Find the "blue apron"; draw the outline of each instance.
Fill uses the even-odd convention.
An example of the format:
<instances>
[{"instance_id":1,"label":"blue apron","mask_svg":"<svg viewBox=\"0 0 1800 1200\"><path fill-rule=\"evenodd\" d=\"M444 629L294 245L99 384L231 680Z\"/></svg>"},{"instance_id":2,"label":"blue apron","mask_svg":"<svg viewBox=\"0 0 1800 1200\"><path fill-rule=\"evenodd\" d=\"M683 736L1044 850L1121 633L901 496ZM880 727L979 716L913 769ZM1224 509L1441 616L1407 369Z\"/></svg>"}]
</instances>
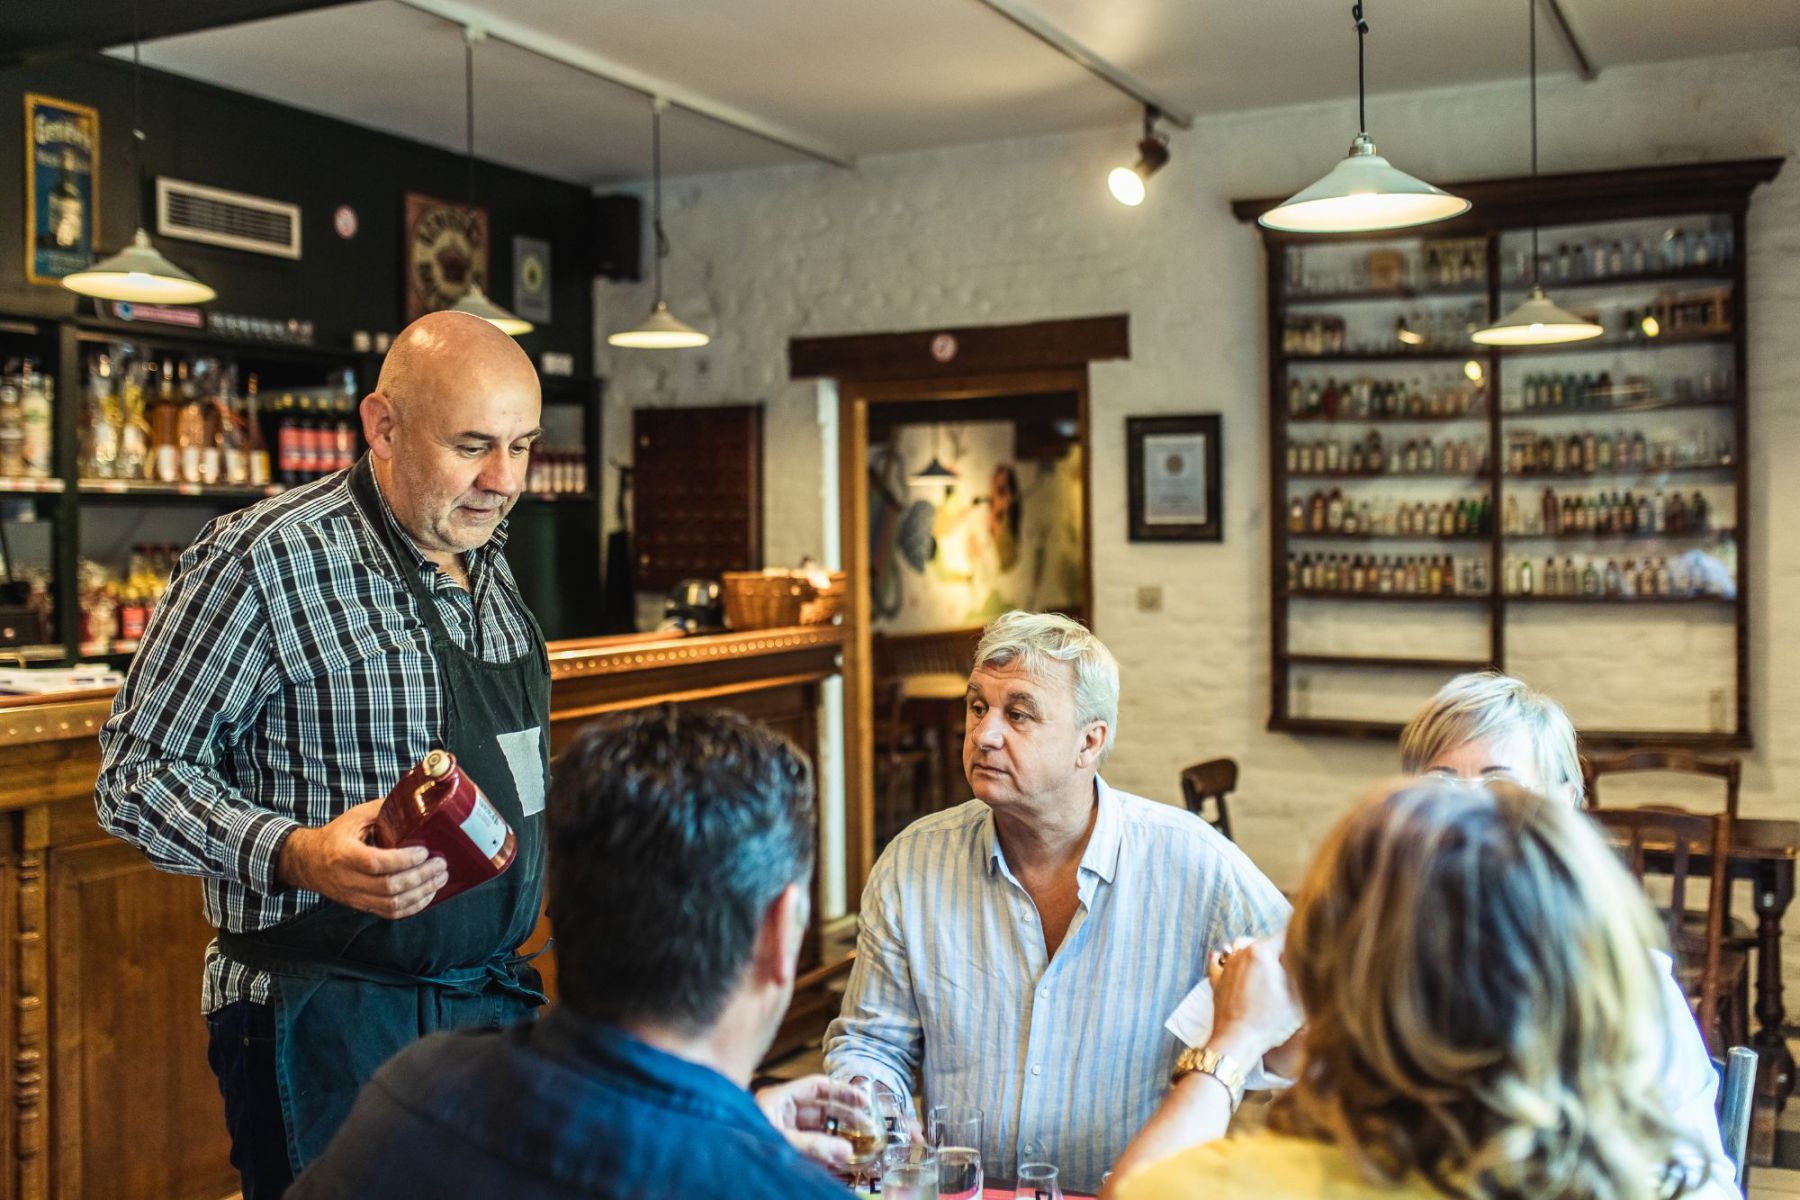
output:
<instances>
[{"instance_id":1,"label":"blue apron","mask_svg":"<svg viewBox=\"0 0 1800 1200\"><path fill-rule=\"evenodd\" d=\"M425 1034L447 1029L505 1026L531 1016L545 1000L537 970L515 952L536 927L542 904L544 860L542 795L532 796L534 811L527 815L501 735L536 731L537 789L548 777L549 667L541 631L530 650L509 662L491 663L461 648L446 629L410 550L386 514L366 456L352 471L351 492L407 582L427 625L445 716L438 745L449 750L516 831L517 859L506 873L411 917L389 921L328 901L276 926L250 933L219 932L218 949L229 958L270 975L275 1022L277 1076L291 1167L296 1175L321 1153L348 1114L358 1091L384 1061ZM513 755L530 739L512 739Z\"/></svg>"}]
</instances>

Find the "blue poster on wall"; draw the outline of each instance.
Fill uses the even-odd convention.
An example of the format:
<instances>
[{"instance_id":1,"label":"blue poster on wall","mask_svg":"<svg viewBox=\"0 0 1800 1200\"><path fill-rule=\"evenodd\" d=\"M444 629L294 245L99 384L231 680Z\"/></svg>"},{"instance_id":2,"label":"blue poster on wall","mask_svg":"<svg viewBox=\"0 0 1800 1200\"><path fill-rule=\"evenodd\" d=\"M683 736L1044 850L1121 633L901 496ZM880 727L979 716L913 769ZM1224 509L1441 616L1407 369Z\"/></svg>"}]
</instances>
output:
<instances>
[{"instance_id":1,"label":"blue poster on wall","mask_svg":"<svg viewBox=\"0 0 1800 1200\"><path fill-rule=\"evenodd\" d=\"M99 119L96 109L29 92L25 97L26 135L26 272L30 282L52 284L92 263L96 236L97 192L96 166L99 146Z\"/></svg>"}]
</instances>

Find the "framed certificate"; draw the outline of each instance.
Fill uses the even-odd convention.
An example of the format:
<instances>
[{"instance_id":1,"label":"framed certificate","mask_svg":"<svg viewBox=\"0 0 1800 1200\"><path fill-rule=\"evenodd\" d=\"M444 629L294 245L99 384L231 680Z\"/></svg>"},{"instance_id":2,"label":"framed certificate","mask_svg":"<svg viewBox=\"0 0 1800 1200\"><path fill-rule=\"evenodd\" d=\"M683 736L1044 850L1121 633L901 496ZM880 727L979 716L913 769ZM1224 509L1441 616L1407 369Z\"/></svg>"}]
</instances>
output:
<instances>
[{"instance_id":1,"label":"framed certificate","mask_svg":"<svg viewBox=\"0 0 1800 1200\"><path fill-rule=\"evenodd\" d=\"M99 116L94 108L29 92L25 96L25 264L29 282L56 285L63 278L93 263L96 240L99 136Z\"/></svg>"},{"instance_id":2,"label":"framed certificate","mask_svg":"<svg viewBox=\"0 0 1800 1200\"><path fill-rule=\"evenodd\" d=\"M1223 541L1221 498L1221 418L1219 414L1193 414L1189 415L1127 418L1129 513L1129 537L1131 541Z\"/></svg>"}]
</instances>

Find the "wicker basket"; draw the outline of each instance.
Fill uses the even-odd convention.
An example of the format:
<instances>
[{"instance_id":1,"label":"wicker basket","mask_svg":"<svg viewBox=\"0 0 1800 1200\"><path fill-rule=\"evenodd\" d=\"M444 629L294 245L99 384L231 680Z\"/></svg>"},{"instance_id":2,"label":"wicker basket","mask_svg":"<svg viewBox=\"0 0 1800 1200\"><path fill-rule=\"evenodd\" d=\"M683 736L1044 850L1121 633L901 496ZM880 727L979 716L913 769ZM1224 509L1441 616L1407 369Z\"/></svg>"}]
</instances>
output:
<instances>
[{"instance_id":1,"label":"wicker basket","mask_svg":"<svg viewBox=\"0 0 1800 1200\"><path fill-rule=\"evenodd\" d=\"M846 587L846 575L842 572L832 572L825 588L819 589L805 573L725 572L722 577L725 614L727 628L740 631L801 625L831 623L841 611Z\"/></svg>"}]
</instances>

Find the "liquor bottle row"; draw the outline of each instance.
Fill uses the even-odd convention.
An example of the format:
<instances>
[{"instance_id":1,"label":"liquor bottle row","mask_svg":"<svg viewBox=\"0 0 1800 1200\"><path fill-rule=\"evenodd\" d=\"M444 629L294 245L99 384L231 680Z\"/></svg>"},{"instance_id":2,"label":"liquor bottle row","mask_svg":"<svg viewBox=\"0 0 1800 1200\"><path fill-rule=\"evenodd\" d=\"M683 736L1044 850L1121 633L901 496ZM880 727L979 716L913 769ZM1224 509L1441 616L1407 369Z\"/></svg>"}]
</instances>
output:
<instances>
[{"instance_id":1,"label":"liquor bottle row","mask_svg":"<svg viewBox=\"0 0 1800 1200\"><path fill-rule=\"evenodd\" d=\"M1377 380L1367 376L1352 380L1316 379L1304 382L1295 377L1288 383L1287 412L1294 419L1360 419L1374 417L1442 418L1469 415L1480 411L1484 389L1466 381L1435 385L1428 393L1418 377L1408 383L1393 379Z\"/></svg>"},{"instance_id":2,"label":"liquor bottle row","mask_svg":"<svg viewBox=\"0 0 1800 1200\"><path fill-rule=\"evenodd\" d=\"M81 606L80 648L82 653L103 653L134 650L165 591L180 550L172 545L134 544L127 569L123 575L107 565L83 558L79 565L78 578Z\"/></svg>"},{"instance_id":3,"label":"liquor bottle row","mask_svg":"<svg viewBox=\"0 0 1800 1200\"><path fill-rule=\"evenodd\" d=\"M1506 596L1541 595L1572 597L1653 597L1736 596L1736 546L1727 539L1714 556L1693 552L1677 556L1673 563L1663 556L1620 559L1584 556L1579 566L1571 556L1547 556L1539 563L1526 556L1508 557L1502 562L1502 588Z\"/></svg>"},{"instance_id":4,"label":"liquor bottle row","mask_svg":"<svg viewBox=\"0 0 1800 1200\"><path fill-rule=\"evenodd\" d=\"M1428 556L1323 555L1290 554L1287 560L1287 591L1292 594L1486 595L1489 590L1488 563L1480 557Z\"/></svg>"},{"instance_id":5,"label":"liquor bottle row","mask_svg":"<svg viewBox=\"0 0 1800 1200\"><path fill-rule=\"evenodd\" d=\"M1385 351L1458 352L1480 350L1470 336L1489 322L1486 300L1479 300L1462 306L1417 309L1397 315L1394 322L1393 343L1365 348Z\"/></svg>"},{"instance_id":6,"label":"liquor bottle row","mask_svg":"<svg viewBox=\"0 0 1800 1200\"><path fill-rule=\"evenodd\" d=\"M1299 248L1290 248L1286 262L1289 293L1295 298L1341 294L1381 293L1414 288L1445 289L1479 287L1486 279L1486 246L1482 238L1432 241L1424 244L1421 252L1408 252L1389 247L1375 248L1360 256L1331 252L1314 258ZM1339 269L1330 273L1316 268L1323 261Z\"/></svg>"},{"instance_id":7,"label":"liquor bottle row","mask_svg":"<svg viewBox=\"0 0 1800 1200\"><path fill-rule=\"evenodd\" d=\"M1516 497L1508 495L1502 510L1502 533L1525 536L1618 535L1691 535L1708 533L1711 527L1712 508L1705 494L1697 489L1687 499L1679 492L1599 492L1588 495L1558 495L1553 488L1545 488L1535 509L1518 504Z\"/></svg>"},{"instance_id":8,"label":"liquor bottle row","mask_svg":"<svg viewBox=\"0 0 1800 1200\"><path fill-rule=\"evenodd\" d=\"M0 478L47 478L53 473L52 438L53 378L41 372L35 359L8 360L0 374Z\"/></svg>"},{"instance_id":9,"label":"liquor bottle row","mask_svg":"<svg viewBox=\"0 0 1800 1200\"><path fill-rule=\"evenodd\" d=\"M578 494L587 492L589 475L586 452L580 449L545 449L533 448L527 474L526 491L539 494Z\"/></svg>"},{"instance_id":10,"label":"liquor bottle row","mask_svg":"<svg viewBox=\"0 0 1800 1200\"><path fill-rule=\"evenodd\" d=\"M1315 490L1307 500L1295 495L1289 502L1288 532L1297 535L1348 536L1370 535L1423 537L1480 536L1492 533L1492 512L1488 496L1468 497L1440 504L1421 502L1397 502L1385 497L1355 501L1347 500L1336 487L1328 493Z\"/></svg>"},{"instance_id":11,"label":"liquor bottle row","mask_svg":"<svg viewBox=\"0 0 1800 1200\"><path fill-rule=\"evenodd\" d=\"M1688 403L1729 403L1735 396L1734 377L1730 367L1722 367L1696 377L1672 377L1661 391L1645 377L1633 375L1617 386L1608 371L1578 375L1571 373L1536 373L1524 375L1516 407L1507 407L1508 412L1599 410L1661 402Z\"/></svg>"},{"instance_id":12,"label":"liquor bottle row","mask_svg":"<svg viewBox=\"0 0 1800 1200\"><path fill-rule=\"evenodd\" d=\"M1446 438L1435 444L1428 438L1408 438L1387 443L1373 429L1360 438L1306 442L1290 439L1286 446L1286 465L1290 476L1349 473L1369 476L1448 473L1475 474L1487 469L1487 449L1484 441Z\"/></svg>"},{"instance_id":13,"label":"liquor bottle row","mask_svg":"<svg viewBox=\"0 0 1800 1200\"><path fill-rule=\"evenodd\" d=\"M1734 460L1731 440L1702 425L1677 438L1660 437L1652 442L1640 431L1616 430L1611 435L1589 431L1553 437L1522 430L1508 436L1507 471L1509 475L1609 471L1647 471L1677 467L1730 466Z\"/></svg>"},{"instance_id":14,"label":"liquor bottle row","mask_svg":"<svg viewBox=\"0 0 1800 1200\"><path fill-rule=\"evenodd\" d=\"M349 466L358 452L355 379L347 368L330 388L283 393L270 404L258 395L258 377L250 374L240 390L236 367L208 357L154 360L120 345L89 360L80 430L79 463L82 478L102 480L147 480L171 484L260 486L276 482L291 485Z\"/></svg>"},{"instance_id":15,"label":"liquor bottle row","mask_svg":"<svg viewBox=\"0 0 1800 1200\"><path fill-rule=\"evenodd\" d=\"M1734 234L1728 229L1687 230L1676 226L1651 239L1596 239L1591 242L1558 243L1554 251L1541 254L1536 279L1543 282L1600 280L1615 276L1729 267L1734 254ZM1512 280L1521 284L1533 282L1528 249L1520 248L1512 257Z\"/></svg>"}]
</instances>

